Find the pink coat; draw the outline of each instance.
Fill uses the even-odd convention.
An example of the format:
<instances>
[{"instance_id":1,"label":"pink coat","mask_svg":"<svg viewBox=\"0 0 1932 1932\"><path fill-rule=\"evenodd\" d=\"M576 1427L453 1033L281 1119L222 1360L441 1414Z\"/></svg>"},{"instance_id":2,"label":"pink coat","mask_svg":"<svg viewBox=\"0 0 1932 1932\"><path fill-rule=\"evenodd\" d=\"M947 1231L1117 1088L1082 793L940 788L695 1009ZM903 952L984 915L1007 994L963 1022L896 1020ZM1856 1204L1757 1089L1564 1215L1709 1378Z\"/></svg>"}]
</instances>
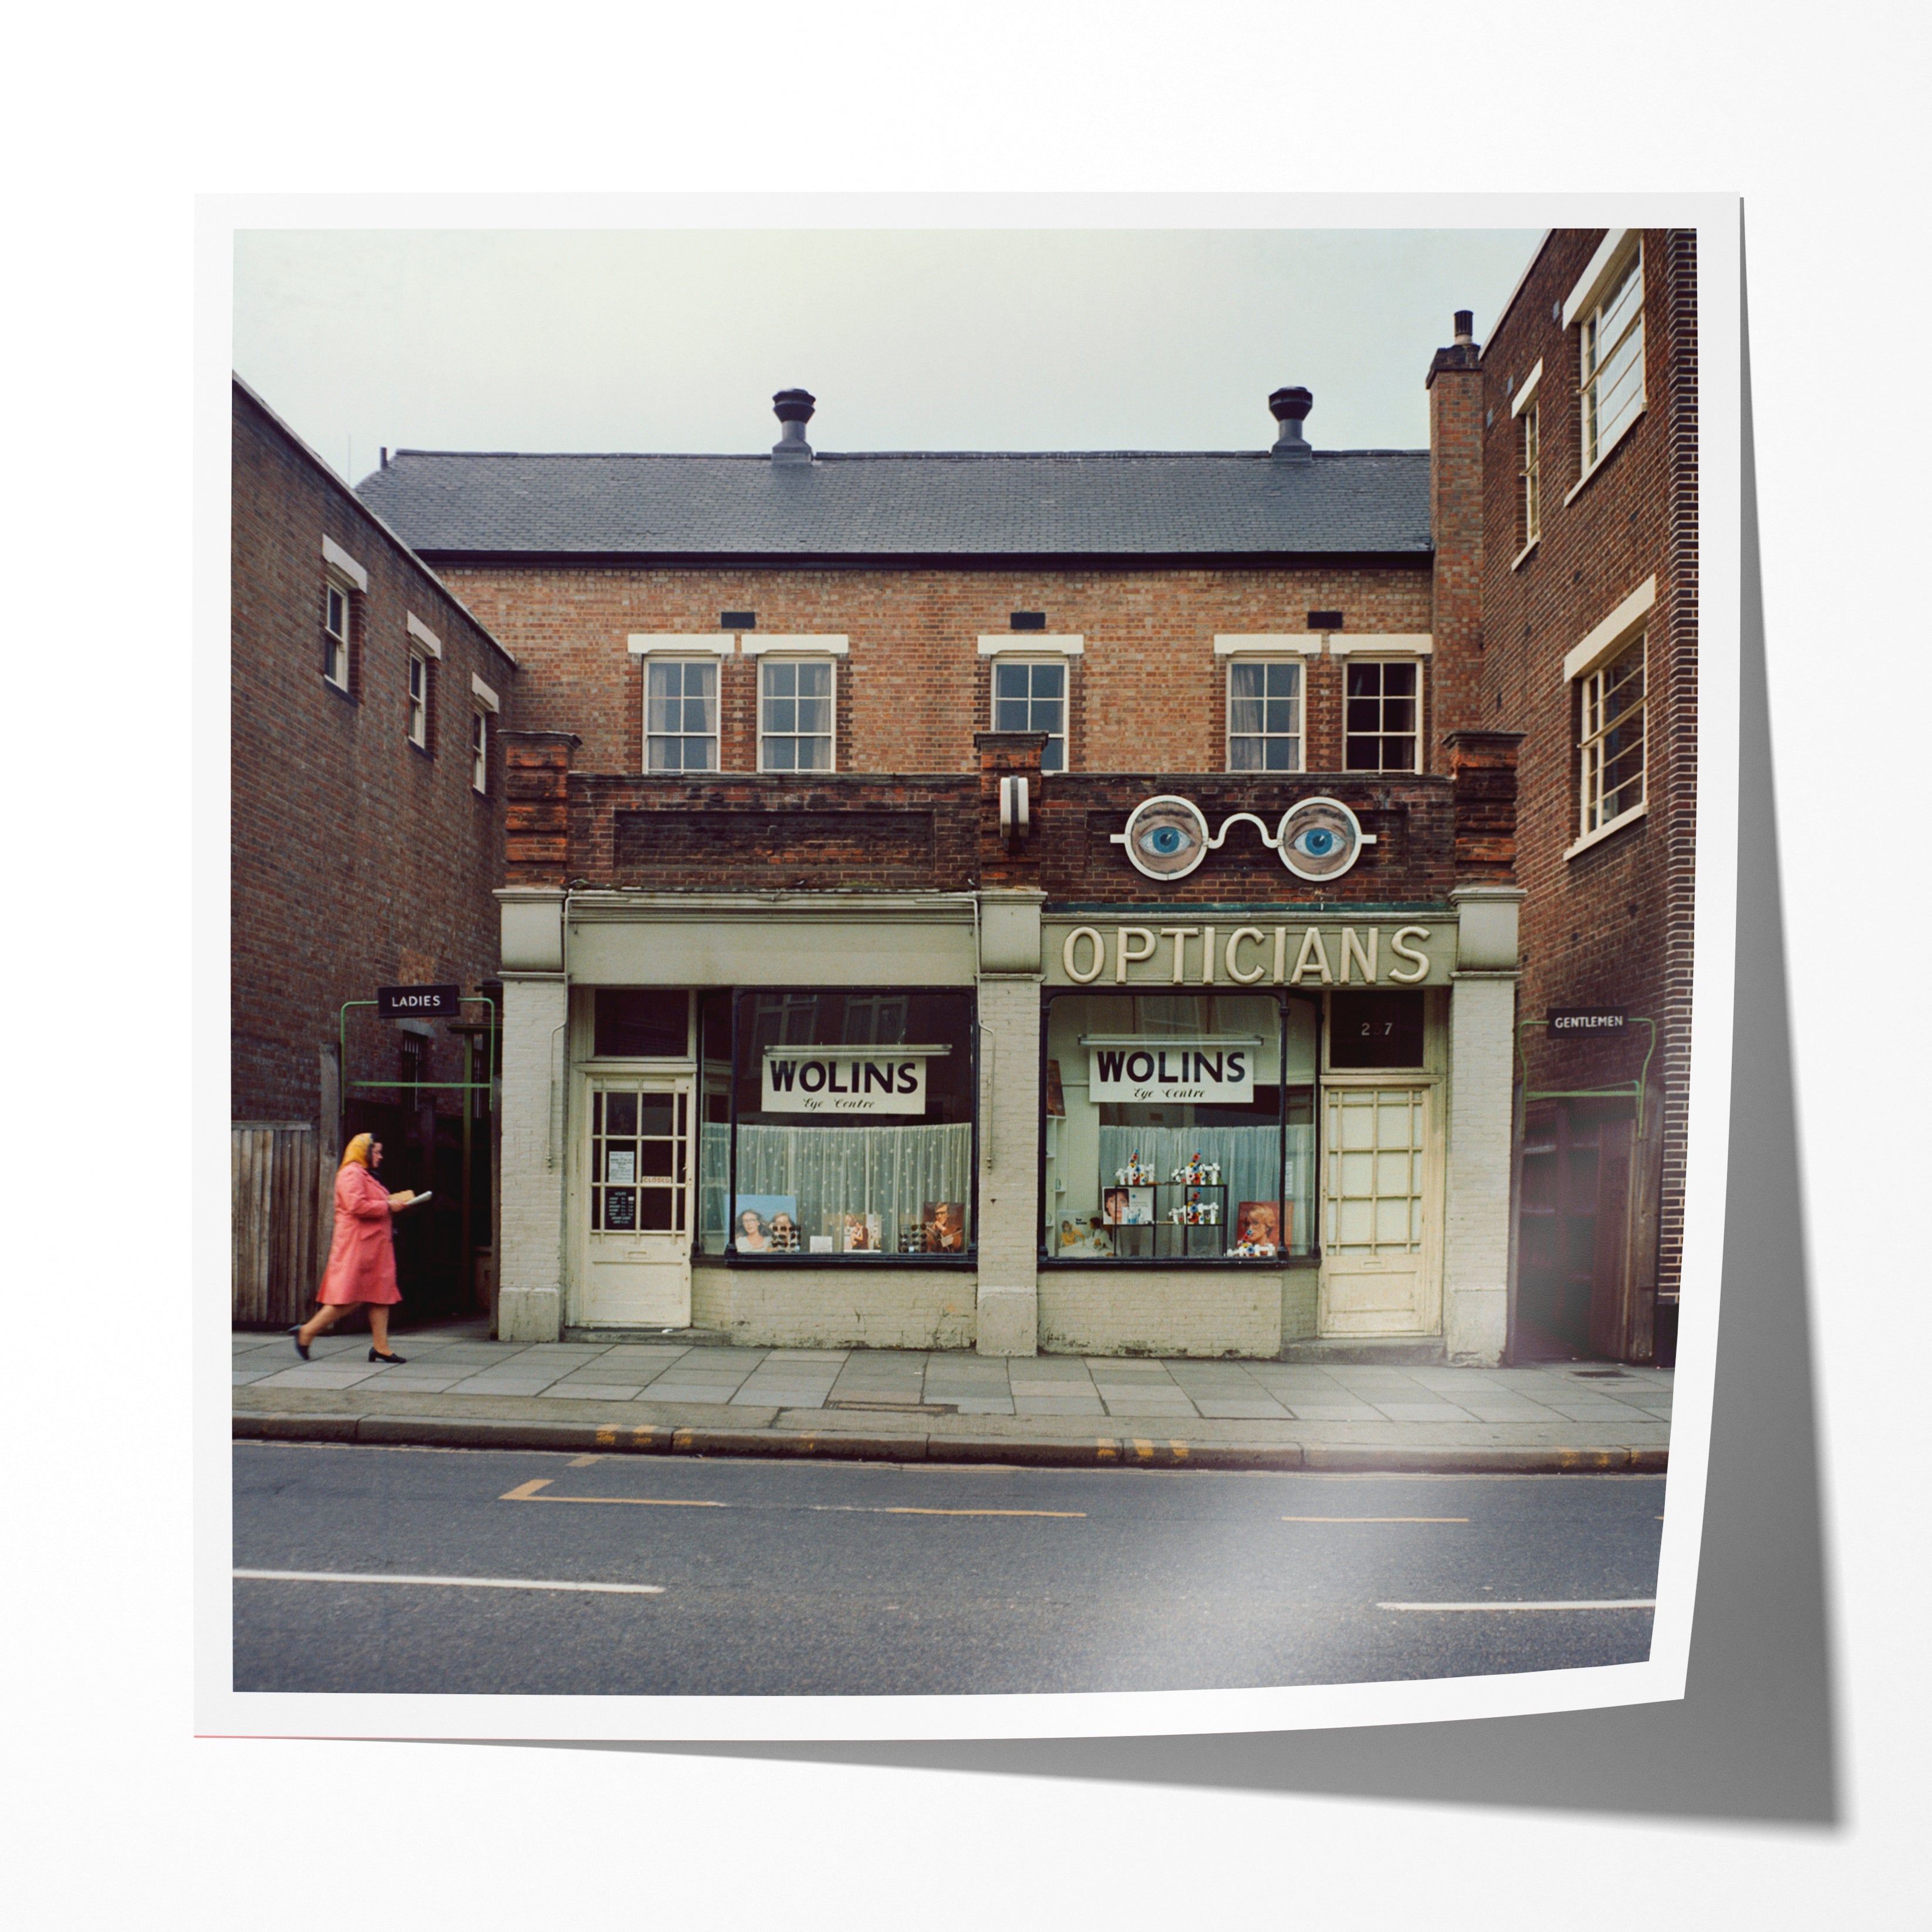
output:
<instances>
[{"instance_id":1,"label":"pink coat","mask_svg":"<svg viewBox=\"0 0 1932 1932\"><path fill-rule=\"evenodd\" d=\"M327 1304L395 1304L401 1300L396 1280L388 1191L374 1173L359 1163L345 1163L337 1175L334 1192L336 1212L332 1248L318 1300Z\"/></svg>"}]
</instances>

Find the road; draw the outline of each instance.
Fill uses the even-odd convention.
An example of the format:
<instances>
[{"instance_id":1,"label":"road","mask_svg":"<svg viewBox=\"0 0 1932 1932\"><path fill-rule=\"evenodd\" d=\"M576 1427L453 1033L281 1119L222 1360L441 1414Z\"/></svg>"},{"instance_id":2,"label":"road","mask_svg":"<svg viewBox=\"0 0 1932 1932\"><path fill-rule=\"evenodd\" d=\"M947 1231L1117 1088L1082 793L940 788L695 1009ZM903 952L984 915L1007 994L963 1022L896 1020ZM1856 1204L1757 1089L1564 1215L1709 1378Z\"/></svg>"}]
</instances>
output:
<instances>
[{"instance_id":1,"label":"road","mask_svg":"<svg viewBox=\"0 0 1932 1932\"><path fill-rule=\"evenodd\" d=\"M1651 1641L1647 1608L1445 1609L1408 1606L1517 1602L1623 1605L1654 1594L1665 1481L1652 1477L1391 1477L892 1466L237 1443L233 1451L235 1568L234 1586L234 1688L238 1690L578 1694L859 1694L1132 1690L1390 1680L1550 1670L1642 1660ZM530 1588L528 1581L622 1588Z\"/></svg>"}]
</instances>

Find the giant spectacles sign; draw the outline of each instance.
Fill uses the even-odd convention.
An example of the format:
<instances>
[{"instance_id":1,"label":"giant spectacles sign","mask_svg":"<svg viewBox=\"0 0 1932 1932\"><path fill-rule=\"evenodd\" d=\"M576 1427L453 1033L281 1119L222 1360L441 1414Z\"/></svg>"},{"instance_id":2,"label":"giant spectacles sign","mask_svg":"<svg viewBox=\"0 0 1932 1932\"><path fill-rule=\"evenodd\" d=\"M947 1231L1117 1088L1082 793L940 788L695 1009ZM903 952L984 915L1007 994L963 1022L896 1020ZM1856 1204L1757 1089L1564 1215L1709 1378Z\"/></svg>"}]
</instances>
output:
<instances>
[{"instance_id":1,"label":"giant spectacles sign","mask_svg":"<svg viewBox=\"0 0 1932 1932\"><path fill-rule=\"evenodd\" d=\"M794 1048L770 1047L765 1049L761 1108L767 1113L813 1114L923 1114L926 1110L926 1049Z\"/></svg>"},{"instance_id":2,"label":"giant spectacles sign","mask_svg":"<svg viewBox=\"0 0 1932 1932\"><path fill-rule=\"evenodd\" d=\"M1144 876L1164 882L1174 882L1193 873L1211 851L1218 850L1234 826L1244 822L1256 828L1264 846L1276 851L1288 872L1300 879L1319 882L1337 878L1351 869L1366 847L1377 843L1376 836L1364 832L1354 812L1341 801L1326 796L1304 798L1288 808L1274 828L1250 812L1238 812L1225 817L1218 831L1212 831L1202 808L1190 800L1172 795L1160 795L1143 800L1130 814L1124 832L1110 835L1111 842L1122 845L1130 863Z\"/></svg>"}]
</instances>

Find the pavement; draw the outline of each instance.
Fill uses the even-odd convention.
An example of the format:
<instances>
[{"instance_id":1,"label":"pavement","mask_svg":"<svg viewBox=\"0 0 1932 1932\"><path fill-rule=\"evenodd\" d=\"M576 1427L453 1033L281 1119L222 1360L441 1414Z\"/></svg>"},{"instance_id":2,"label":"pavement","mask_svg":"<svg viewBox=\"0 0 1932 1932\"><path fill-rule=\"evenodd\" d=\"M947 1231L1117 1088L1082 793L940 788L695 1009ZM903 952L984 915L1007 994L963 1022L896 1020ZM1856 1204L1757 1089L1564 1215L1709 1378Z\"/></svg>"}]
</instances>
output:
<instances>
[{"instance_id":1,"label":"pavement","mask_svg":"<svg viewBox=\"0 0 1932 1932\"><path fill-rule=\"evenodd\" d=\"M1591 1361L1492 1369L1352 1363L1041 1355L1007 1360L967 1352L740 1347L680 1334L637 1340L532 1344L492 1341L481 1318L392 1336L401 1366L370 1364L367 1334L320 1337L304 1364L284 1334L232 1335L233 1435L242 1438L681 1454L801 1456L874 1460L1440 1472L1659 1472L1667 1466L1672 1371Z\"/></svg>"}]
</instances>

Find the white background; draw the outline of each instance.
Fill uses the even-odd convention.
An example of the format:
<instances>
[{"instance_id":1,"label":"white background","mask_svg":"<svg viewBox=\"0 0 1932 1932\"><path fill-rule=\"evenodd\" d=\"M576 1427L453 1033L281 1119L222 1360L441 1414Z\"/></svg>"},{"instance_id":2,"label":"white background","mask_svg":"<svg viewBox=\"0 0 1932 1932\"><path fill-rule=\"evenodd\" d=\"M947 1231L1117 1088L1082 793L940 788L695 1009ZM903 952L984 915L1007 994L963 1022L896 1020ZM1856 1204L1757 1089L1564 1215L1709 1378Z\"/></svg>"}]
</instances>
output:
<instances>
[{"instance_id":1,"label":"white background","mask_svg":"<svg viewBox=\"0 0 1932 1932\"><path fill-rule=\"evenodd\" d=\"M707 14L344 5L44 11L13 30L8 440L14 1858L23 1922L62 1925L1355 1923L1891 1926L1917 1922L1912 1856L1923 1834L1922 1110L1909 1082L1916 962L1927 958L1918 820L1904 788L1924 758L1909 673L1922 656L1921 600L1906 585L1924 524L1918 478L1924 160L1908 77L1924 70L1915 12L1843 5L1827 21L1703 5L743 5ZM226 1032L218 918L193 934L184 916L191 783L202 812L224 812L223 746L190 746L190 224L197 191L1739 190L1745 200L1763 568L1840 1722L1844 1820L1834 1827L579 1750L195 1740L188 1733L188 1198L223 1149L193 1144L179 1096L220 1074Z\"/></svg>"}]
</instances>

